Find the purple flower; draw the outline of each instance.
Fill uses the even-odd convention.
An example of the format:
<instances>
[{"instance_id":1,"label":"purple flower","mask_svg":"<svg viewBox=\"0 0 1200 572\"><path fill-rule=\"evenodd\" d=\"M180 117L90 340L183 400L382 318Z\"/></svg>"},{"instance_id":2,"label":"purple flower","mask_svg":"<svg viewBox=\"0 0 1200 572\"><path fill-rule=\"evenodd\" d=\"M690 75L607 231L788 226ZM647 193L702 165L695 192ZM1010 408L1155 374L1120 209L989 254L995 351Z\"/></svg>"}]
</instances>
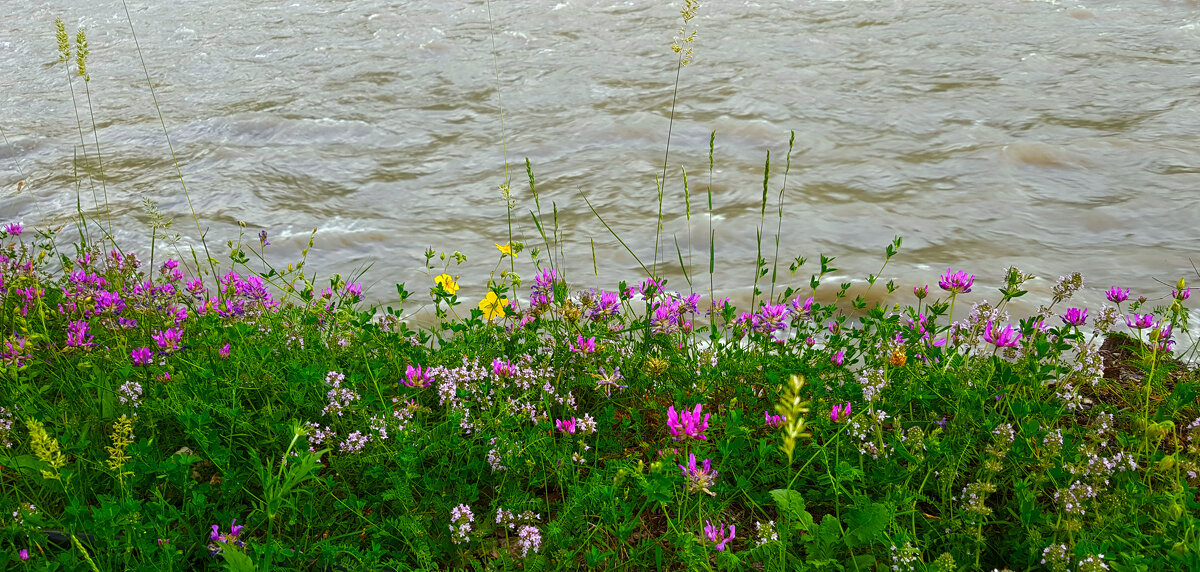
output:
<instances>
[{"instance_id":1,"label":"purple flower","mask_svg":"<svg viewBox=\"0 0 1200 572\"><path fill-rule=\"evenodd\" d=\"M831 420L836 423L840 421L844 421L850 418L852 410L851 403L848 402L840 406L836 404L832 407L831 414Z\"/></svg>"},{"instance_id":2,"label":"purple flower","mask_svg":"<svg viewBox=\"0 0 1200 572\"><path fill-rule=\"evenodd\" d=\"M688 485L689 492L704 492L712 496L717 496L709 488L713 485L719 473L712 469L711 463L711 459L705 458L698 468L694 453L689 453L689 460L688 465L677 465L689 480Z\"/></svg>"},{"instance_id":3,"label":"purple flower","mask_svg":"<svg viewBox=\"0 0 1200 572\"><path fill-rule=\"evenodd\" d=\"M419 387L423 388L429 386L432 380L428 369L423 369L422 366L413 367L411 364L406 367L406 377L404 384L409 387Z\"/></svg>"},{"instance_id":4,"label":"purple flower","mask_svg":"<svg viewBox=\"0 0 1200 572\"><path fill-rule=\"evenodd\" d=\"M1119 304L1128 299L1130 291L1129 289L1123 289L1113 286L1108 291L1106 295L1108 300L1114 303Z\"/></svg>"},{"instance_id":5,"label":"purple flower","mask_svg":"<svg viewBox=\"0 0 1200 572\"><path fill-rule=\"evenodd\" d=\"M620 372L618 365L610 376L604 367L599 368L599 374L592 374L597 380L597 389L604 387L606 392L606 396L611 396L612 389L623 389L628 386L617 383L625 379Z\"/></svg>"},{"instance_id":6,"label":"purple flower","mask_svg":"<svg viewBox=\"0 0 1200 572\"><path fill-rule=\"evenodd\" d=\"M1181 290L1172 290L1172 297L1180 301L1187 300L1190 296L1190 288L1185 288Z\"/></svg>"},{"instance_id":7,"label":"purple flower","mask_svg":"<svg viewBox=\"0 0 1200 572\"><path fill-rule=\"evenodd\" d=\"M29 559L29 554L28 549L20 549L19 552L19 558L23 561L28 561Z\"/></svg>"},{"instance_id":8,"label":"purple flower","mask_svg":"<svg viewBox=\"0 0 1200 572\"><path fill-rule=\"evenodd\" d=\"M840 350L830 358L830 362L838 366L843 365L845 352L844 350Z\"/></svg>"},{"instance_id":9,"label":"purple flower","mask_svg":"<svg viewBox=\"0 0 1200 572\"><path fill-rule=\"evenodd\" d=\"M1135 329L1144 329L1153 327L1155 323L1154 316L1151 314L1140 315L1142 314L1132 313L1132 319L1127 315L1125 319L1129 327Z\"/></svg>"},{"instance_id":10,"label":"purple flower","mask_svg":"<svg viewBox=\"0 0 1200 572\"><path fill-rule=\"evenodd\" d=\"M557 429L565 433L574 434L576 429L576 420L573 418L566 420L556 420L555 425Z\"/></svg>"},{"instance_id":11,"label":"purple flower","mask_svg":"<svg viewBox=\"0 0 1200 572\"><path fill-rule=\"evenodd\" d=\"M85 321L72 321L68 323L67 333L68 333L66 342L69 347L90 347L94 345L91 341L93 337L87 333L90 325Z\"/></svg>"},{"instance_id":12,"label":"purple flower","mask_svg":"<svg viewBox=\"0 0 1200 572\"><path fill-rule=\"evenodd\" d=\"M714 527L710 522L706 520L706 525L703 530L705 538L709 541L716 543L715 548L719 551L723 551L727 543L735 538L735 525L730 525L728 529L729 530L728 537L724 536L725 527L722 523L718 523L718 526Z\"/></svg>"},{"instance_id":13,"label":"purple flower","mask_svg":"<svg viewBox=\"0 0 1200 572\"><path fill-rule=\"evenodd\" d=\"M134 366L146 366L151 364L153 353L148 347L142 347L131 351L131 358Z\"/></svg>"},{"instance_id":14,"label":"purple flower","mask_svg":"<svg viewBox=\"0 0 1200 572\"><path fill-rule=\"evenodd\" d=\"M595 304L589 314L589 318L594 321L603 321L617 315L620 309L620 298L618 294L614 292L607 292L601 290L594 296Z\"/></svg>"},{"instance_id":15,"label":"purple flower","mask_svg":"<svg viewBox=\"0 0 1200 572\"><path fill-rule=\"evenodd\" d=\"M997 331L996 330L993 322L989 321L985 327L984 336L984 340L998 347L1017 347L1022 336L1019 331L1015 330L1011 324L1006 326L1003 330Z\"/></svg>"},{"instance_id":16,"label":"purple flower","mask_svg":"<svg viewBox=\"0 0 1200 572\"><path fill-rule=\"evenodd\" d=\"M167 330L155 332L152 337L161 349L167 351L179 350L182 336L182 331L177 328L168 328Z\"/></svg>"},{"instance_id":17,"label":"purple flower","mask_svg":"<svg viewBox=\"0 0 1200 572\"><path fill-rule=\"evenodd\" d=\"M1087 317L1087 309L1073 308L1068 308L1061 318L1065 324L1075 326L1082 326L1086 323Z\"/></svg>"},{"instance_id":18,"label":"purple flower","mask_svg":"<svg viewBox=\"0 0 1200 572\"><path fill-rule=\"evenodd\" d=\"M778 415L771 415L768 411L764 411L765 422L768 427L773 428L778 428L786 422L786 418Z\"/></svg>"},{"instance_id":19,"label":"purple flower","mask_svg":"<svg viewBox=\"0 0 1200 572\"><path fill-rule=\"evenodd\" d=\"M928 295L929 288L928 284L923 286L913 288L913 292L917 299L921 300L925 299Z\"/></svg>"},{"instance_id":20,"label":"purple flower","mask_svg":"<svg viewBox=\"0 0 1200 572\"><path fill-rule=\"evenodd\" d=\"M784 321L788 314L787 306L783 304L763 304L759 313L754 314L751 319L752 329L760 333L767 334L784 329L786 325Z\"/></svg>"},{"instance_id":21,"label":"purple flower","mask_svg":"<svg viewBox=\"0 0 1200 572\"><path fill-rule=\"evenodd\" d=\"M240 525L236 525L236 518L231 521L230 533L224 535L220 534L219 526L215 524L211 526L210 542L218 544L234 544L238 546L243 546L243 542L238 539L245 526ZM210 544L210 550L217 552L221 551L221 547Z\"/></svg>"},{"instance_id":22,"label":"purple flower","mask_svg":"<svg viewBox=\"0 0 1200 572\"><path fill-rule=\"evenodd\" d=\"M22 225L18 222L14 222L9 224L4 227L4 231L10 236L19 236L23 233L23 229Z\"/></svg>"},{"instance_id":23,"label":"purple flower","mask_svg":"<svg viewBox=\"0 0 1200 572\"><path fill-rule=\"evenodd\" d=\"M697 403L692 413L685 411L677 413L673 405L668 408L668 425L675 440L679 440L686 436L697 439L706 440L707 438L703 433L708 427L709 414L705 414L702 421L701 416L702 404Z\"/></svg>"},{"instance_id":24,"label":"purple flower","mask_svg":"<svg viewBox=\"0 0 1200 572\"><path fill-rule=\"evenodd\" d=\"M596 338L593 337L585 339L582 335L578 335L578 346L568 341L568 346L572 352L588 354L596 352Z\"/></svg>"},{"instance_id":25,"label":"purple flower","mask_svg":"<svg viewBox=\"0 0 1200 572\"><path fill-rule=\"evenodd\" d=\"M223 347L219 349L218 354L221 359L227 359L229 356L231 351L230 344L226 343Z\"/></svg>"},{"instance_id":26,"label":"purple flower","mask_svg":"<svg viewBox=\"0 0 1200 572\"><path fill-rule=\"evenodd\" d=\"M975 276L969 275L964 271L953 272L949 267L944 275L940 276L939 287L953 294L966 293L971 292Z\"/></svg>"},{"instance_id":27,"label":"purple flower","mask_svg":"<svg viewBox=\"0 0 1200 572\"><path fill-rule=\"evenodd\" d=\"M263 247L268 246L271 244L267 239L267 231L265 230L261 230L258 236L260 241L260 245Z\"/></svg>"}]
</instances>

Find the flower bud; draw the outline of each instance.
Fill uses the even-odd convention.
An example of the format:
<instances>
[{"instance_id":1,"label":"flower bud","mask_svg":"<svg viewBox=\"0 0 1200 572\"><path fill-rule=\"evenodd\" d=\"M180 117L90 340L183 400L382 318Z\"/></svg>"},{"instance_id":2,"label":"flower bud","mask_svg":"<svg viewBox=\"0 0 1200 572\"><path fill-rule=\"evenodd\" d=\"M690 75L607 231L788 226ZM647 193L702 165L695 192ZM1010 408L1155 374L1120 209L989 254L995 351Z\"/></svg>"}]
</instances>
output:
<instances>
[{"instance_id":1,"label":"flower bud","mask_svg":"<svg viewBox=\"0 0 1200 572\"><path fill-rule=\"evenodd\" d=\"M1158 461L1157 466L1157 470L1165 472L1171 470L1176 465L1176 458L1172 455L1167 455ZM1171 506L1175 506L1174 504Z\"/></svg>"}]
</instances>

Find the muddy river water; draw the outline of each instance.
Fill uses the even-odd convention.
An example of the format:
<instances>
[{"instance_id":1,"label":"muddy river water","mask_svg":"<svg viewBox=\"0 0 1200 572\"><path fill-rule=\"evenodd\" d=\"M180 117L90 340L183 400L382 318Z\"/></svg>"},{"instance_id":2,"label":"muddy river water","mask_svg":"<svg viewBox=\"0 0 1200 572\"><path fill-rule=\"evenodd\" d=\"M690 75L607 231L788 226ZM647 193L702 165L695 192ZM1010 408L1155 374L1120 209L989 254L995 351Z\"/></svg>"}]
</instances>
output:
<instances>
[{"instance_id":1,"label":"muddy river water","mask_svg":"<svg viewBox=\"0 0 1200 572\"><path fill-rule=\"evenodd\" d=\"M370 267L363 280L372 301L388 303L400 281L427 300L424 250L463 251L469 262L456 269L467 297L477 297L509 232L509 216L497 187L511 180L514 238L547 251L533 223L525 158L534 167L544 230L560 229L551 248L571 283L583 288L641 279L643 270L590 211L584 195L616 233L650 266L659 211L656 187L670 128L658 265L684 291L681 257L701 291L707 291L709 236L715 237L715 290L745 299L753 277L767 152L771 160L763 246L772 260L778 227L781 265L797 257L837 256L835 282L861 280L878 269L890 239L902 235L905 245L883 275L903 286L895 301L912 302L911 286L933 283L948 266L977 274L977 299L992 298L1010 264L1041 277L1032 288L1043 294L1058 276L1080 270L1088 282L1081 301L1096 307L1111 284L1160 299L1181 275L1200 285L1193 263L1200 267L1200 2L1183 0L986 1L969 0L705 1L687 28L696 30L692 63L679 72L671 42L682 26L679 3L641 0L362 0L127 2L59 0L8 3L0 29L0 219L34 225L67 223L78 200L90 217L106 191L114 232L127 244L149 244L144 198L173 218L181 249L199 243L193 208L214 255L227 261L225 242L243 232L251 245L265 228L273 264L295 263L313 228L318 229L307 267L322 276ZM55 48L54 18L87 30L89 83L71 79ZM805 284L816 263L809 261L793 282ZM517 271L532 277L527 250ZM692 192L688 221L682 171ZM163 131L164 123L178 162L178 174ZM709 169L709 140L715 131L715 153Z\"/></svg>"}]
</instances>

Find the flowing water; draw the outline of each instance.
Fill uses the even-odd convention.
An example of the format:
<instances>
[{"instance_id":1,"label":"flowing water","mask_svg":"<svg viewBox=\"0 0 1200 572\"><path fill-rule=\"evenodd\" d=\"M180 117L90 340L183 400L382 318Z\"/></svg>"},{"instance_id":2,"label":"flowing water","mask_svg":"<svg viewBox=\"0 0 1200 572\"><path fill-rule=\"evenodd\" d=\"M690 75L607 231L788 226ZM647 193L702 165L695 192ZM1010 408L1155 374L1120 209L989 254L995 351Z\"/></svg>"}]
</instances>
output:
<instances>
[{"instance_id":1,"label":"flowing water","mask_svg":"<svg viewBox=\"0 0 1200 572\"><path fill-rule=\"evenodd\" d=\"M215 256L227 260L226 240L268 231L267 259L278 265L297 261L312 229L319 229L306 268L325 277L370 266L364 280L373 301L386 302L403 281L423 299L431 279L424 266L426 248L466 253L462 295L478 296L510 231L500 185L511 178L515 206L511 225L516 238L547 251L532 222L525 158L534 166L544 229L552 233L555 208L562 241L550 245L573 284L609 288L645 274L592 213L583 195L649 267L655 254L656 186L670 132L659 257L677 289L688 290L678 260L689 262L697 290L708 291L709 227L715 240L717 292L745 299L753 278L767 152L771 165L763 238L764 257L774 260L777 227L782 274L797 255L811 258L792 283L805 285L820 253L838 257L836 282L861 281L882 264L884 247L898 234L905 247L883 274L903 287L895 301L912 302L911 285L933 283L948 266L978 275L976 298L991 298L1010 264L1042 277L1032 285L1040 302L1057 276L1080 270L1089 284L1083 300L1095 306L1111 284L1160 300L1181 275L1200 280L1200 142L1200 3L1193 0L1092 0L1048 2L954 0L701 2L693 62L681 70L671 128L678 60L670 45L681 26L678 2L635 0L491 1L475 0L361 0L145 2L100 0L8 3L0 31L0 221L21 220L28 226L67 222L79 200L89 217L106 192L113 225L122 243L149 243L143 197L172 217L183 246L198 245L193 207ZM88 31L90 82L69 81L53 38L55 17ZM192 204L185 197L140 60L144 60ZM681 172L686 169L692 197L688 224ZM715 158L709 170L709 139L715 130ZM789 136L796 133L787 172Z\"/></svg>"}]
</instances>

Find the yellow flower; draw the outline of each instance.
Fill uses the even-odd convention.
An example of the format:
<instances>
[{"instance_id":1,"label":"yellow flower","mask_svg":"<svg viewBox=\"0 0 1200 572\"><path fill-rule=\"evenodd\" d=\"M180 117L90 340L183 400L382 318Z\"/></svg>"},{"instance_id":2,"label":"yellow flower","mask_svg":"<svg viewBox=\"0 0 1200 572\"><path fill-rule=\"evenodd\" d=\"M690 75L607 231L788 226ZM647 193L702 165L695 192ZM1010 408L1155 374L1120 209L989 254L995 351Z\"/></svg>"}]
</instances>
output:
<instances>
[{"instance_id":1,"label":"yellow flower","mask_svg":"<svg viewBox=\"0 0 1200 572\"><path fill-rule=\"evenodd\" d=\"M443 288L451 296L455 295L460 286L456 283L455 279L448 274L444 274L444 273L434 278L435 283Z\"/></svg>"},{"instance_id":2,"label":"yellow flower","mask_svg":"<svg viewBox=\"0 0 1200 572\"><path fill-rule=\"evenodd\" d=\"M496 248L503 254L512 256L515 258L518 256L512 250L512 244L510 243L502 245L497 243Z\"/></svg>"},{"instance_id":3,"label":"yellow flower","mask_svg":"<svg viewBox=\"0 0 1200 572\"><path fill-rule=\"evenodd\" d=\"M496 293L489 291L485 299L481 300L479 304L479 309L483 312L484 318L490 321L496 317L502 317L506 316L504 307L510 302L507 299L498 297Z\"/></svg>"}]
</instances>

